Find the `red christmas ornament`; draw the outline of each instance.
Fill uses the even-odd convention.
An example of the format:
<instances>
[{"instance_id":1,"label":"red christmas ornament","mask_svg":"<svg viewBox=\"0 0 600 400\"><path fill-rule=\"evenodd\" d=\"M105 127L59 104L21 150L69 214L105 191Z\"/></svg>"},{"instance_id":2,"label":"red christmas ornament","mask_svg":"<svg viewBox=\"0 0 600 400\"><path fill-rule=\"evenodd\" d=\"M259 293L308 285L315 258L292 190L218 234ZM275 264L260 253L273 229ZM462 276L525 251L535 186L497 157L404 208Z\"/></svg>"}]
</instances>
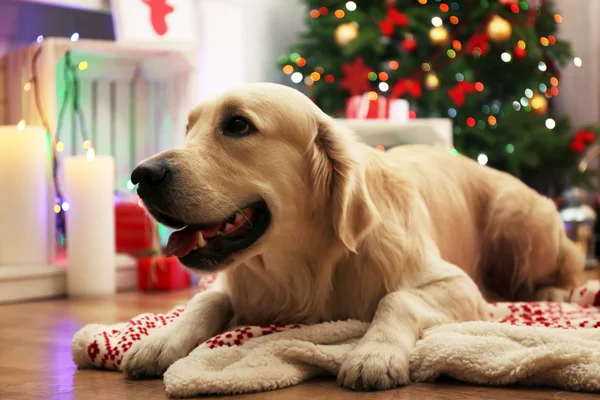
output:
<instances>
[{"instance_id":1,"label":"red christmas ornament","mask_svg":"<svg viewBox=\"0 0 600 400\"><path fill-rule=\"evenodd\" d=\"M480 56L484 56L487 54L489 46L488 42L488 38L487 34L473 34L469 39L466 44L465 48L468 53L471 54L478 52Z\"/></svg>"},{"instance_id":2,"label":"red christmas ornament","mask_svg":"<svg viewBox=\"0 0 600 400\"><path fill-rule=\"evenodd\" d=\"M391 98L397 98L407 93L413 97L417 98L421 97L422 93L422 83L418 80L414 80L402 78L393 86L391 94Z\"/></svg>"},{"instance_id":3,"label":"red christmas ornament","mask_svg":"<svg viewBox=\"0 0 600 400\"><path fill-rule=\"evenodd\" d=\"M515 58L516 59L521 59L525 58L526 54L526 49L524 49L516 45L513 51L513 55Z\"/></svg>"},{"instance_id":4,"label":"red christmas ornament","mask_svg":"<svg viewBox=\"0 0 600 400\"><path fill-rule=\"evenodd\" d=\"M412 37L411 37L404 39L401 43L401 45L402 49L408 53L410 53L414 51L417 47L417 43L415 39Z\"/></svg>"},{"instance_id":5,"label":"red christmas ornament","mask_svg":"<svg viewBox=\"0 0 600 400\"><path fill-rule=\"evenodd\" d=\"M167 0L141 0L150 7L150 13L151 23L153 28L156 33L160 36L164 35L168 31L168 27L166 23L166 15L174 11L174 9L171 5L167 4Z\"/></svg>"},{"instance_id":6,"label":"red christmas ornament","mask_svg":"<svg viewBox=\"0 0 600 400\"><path fill-rule=\"evenodd\" d=\"M366 66L362 57L356 57L352 64L346 63L342 64L342 69L344 77L340 80L340 87L347 90L352 95L358 95L371 90L371 85L368 76L369 73L373 71L370 67Z\"/></svg>"},{"instance_id":7,"label":"red christmas ornament","mask_svg":"<svg viewBox=\"0 0 600 400\"><path fill-rule=\"evenodd\" d=\"M586 143L592 143L596 140L596 136L594 132L581 130L575 133L575 135L569 146L570 150L574 152L581 153L585 151Z\"/></svg>"},{"instance_id":8,"label":"red christmas ornament","mask_svg":"<svg viewBox=\"0 0 600 400\"><path fill-rule=\"evenodd\" d=\"M449 89L447 93L449 98L451 99L456 106L461 107L465 105L466 99L466 94L472 93L477 91L477 85L474 83L462 81L457 84L454 88Z\"/></svg>"},{"instance_id":9,"label":"red christmas ornament","mask_svg":"<svg viewBox=\"0 0 600 400\"><path fill-rule=\"evenodd\" d=\"M383 36L388 37L392 36L394 32L396 25L403 27L409 26L409 20L407 16L396 9L392 7L388 8L388 9L386 18L379 23L379 27Z\"/></svg>"}]
</instances>

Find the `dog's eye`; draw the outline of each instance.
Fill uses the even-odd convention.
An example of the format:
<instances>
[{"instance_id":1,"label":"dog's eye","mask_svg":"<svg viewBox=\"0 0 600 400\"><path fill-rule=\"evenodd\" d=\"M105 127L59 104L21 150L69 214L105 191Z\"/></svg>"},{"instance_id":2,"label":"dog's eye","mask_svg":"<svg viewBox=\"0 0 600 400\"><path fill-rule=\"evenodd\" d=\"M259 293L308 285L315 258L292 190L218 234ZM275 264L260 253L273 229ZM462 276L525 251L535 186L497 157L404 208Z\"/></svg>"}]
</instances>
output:
<instances>
[{"instance_id":1,"label":"dog's eye","mask_svg":"<svg viewBox=\"0 0 600 400\"><path fill-rule=\"evenodd\" d=\"M244 135L249 133L251 129L250 125L248 121L241 117L234 117L226 124L224 133L228 135L239 136Z\"/></svg>"}]
</instances>

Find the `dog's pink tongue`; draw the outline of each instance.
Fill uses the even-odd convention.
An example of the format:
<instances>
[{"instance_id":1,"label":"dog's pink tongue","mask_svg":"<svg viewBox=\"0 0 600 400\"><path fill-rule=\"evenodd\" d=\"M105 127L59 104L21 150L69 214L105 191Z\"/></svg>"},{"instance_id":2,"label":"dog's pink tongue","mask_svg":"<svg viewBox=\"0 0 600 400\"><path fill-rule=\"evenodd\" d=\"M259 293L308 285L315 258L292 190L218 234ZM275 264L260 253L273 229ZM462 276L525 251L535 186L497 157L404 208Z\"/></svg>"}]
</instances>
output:
<instances>
[{"instance_id":1,"label":"dog's pink tongue","mask_svg":"<svg viewBox=\"0 0 600 400\"><path fill-rule=\"evenodd\" d=\"M180 258L185 256L191 252L197 244L198 240L199 230L189 229L187 228L180 231L174 232L170 235L165 251L165 256L168 257L175 256Z\"/></svg>"}]
</instances>

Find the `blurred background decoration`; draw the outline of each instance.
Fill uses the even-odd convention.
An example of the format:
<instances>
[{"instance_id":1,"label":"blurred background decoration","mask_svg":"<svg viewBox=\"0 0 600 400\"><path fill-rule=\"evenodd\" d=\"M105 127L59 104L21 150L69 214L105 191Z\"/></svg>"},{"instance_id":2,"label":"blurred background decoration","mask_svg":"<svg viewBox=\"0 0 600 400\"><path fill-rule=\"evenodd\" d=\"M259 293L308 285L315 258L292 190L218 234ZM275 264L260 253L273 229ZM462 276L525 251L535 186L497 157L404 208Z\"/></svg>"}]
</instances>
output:
<instances>
[{"instance_id":1,"label":"blurred background decoration","mask_svg":"<svg viewBox=\"0 0 600 400\"><path fill-rule=\"evenodd\" d=\"M566 116L557 115L552 104L562 89L560 68L569 65L580 68L584 61L573 53L570 43L562 39L557 31L563 20L553 1L483 0L454 1L446 0L356 0L344 2L333 0L307 0L306 29L297 43L278 60L282 71L289 76L287 83L307 92L326 112L340 116L345 115L347 102L353 96L369 93L373 101L382 96L390 99L403 98L409 100L413 118L452 118L455 149L479 162L511 173L545 194L556 195L565 187L571 185L591 186L590 173L576 168L577 160L596 136L596 127L577 128L586 121L570 122Z\"/></svg>"}]
</instances>

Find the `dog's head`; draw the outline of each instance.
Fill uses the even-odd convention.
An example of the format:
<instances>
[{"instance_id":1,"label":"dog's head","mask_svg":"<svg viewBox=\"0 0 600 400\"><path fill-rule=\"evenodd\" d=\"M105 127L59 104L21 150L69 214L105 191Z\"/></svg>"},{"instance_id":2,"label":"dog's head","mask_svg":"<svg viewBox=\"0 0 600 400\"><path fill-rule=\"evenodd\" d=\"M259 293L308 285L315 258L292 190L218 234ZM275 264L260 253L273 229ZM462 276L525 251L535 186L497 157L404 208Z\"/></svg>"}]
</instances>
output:
<instances>
[{"instance_id":1,"label":"dog's head","mask_svg":"<svg viewBox=\"0 0 600 400\"><path fill-rule=\"evenodd\" d=\"M343 131L304 95L294 89L274 84L252 84L239 87L197 107L190 114L184 146L162 152L140 163L132 174L132 182L138 185L138 193L150 213L160 222L179 230L171 235L166 252L177 256L184 265L199 270L214 271L241 263L264 252L306 248L315 239L334 238L352 251L378 216L367 192L360 152L350 133Z\"/></svg>"}]
</instances>

